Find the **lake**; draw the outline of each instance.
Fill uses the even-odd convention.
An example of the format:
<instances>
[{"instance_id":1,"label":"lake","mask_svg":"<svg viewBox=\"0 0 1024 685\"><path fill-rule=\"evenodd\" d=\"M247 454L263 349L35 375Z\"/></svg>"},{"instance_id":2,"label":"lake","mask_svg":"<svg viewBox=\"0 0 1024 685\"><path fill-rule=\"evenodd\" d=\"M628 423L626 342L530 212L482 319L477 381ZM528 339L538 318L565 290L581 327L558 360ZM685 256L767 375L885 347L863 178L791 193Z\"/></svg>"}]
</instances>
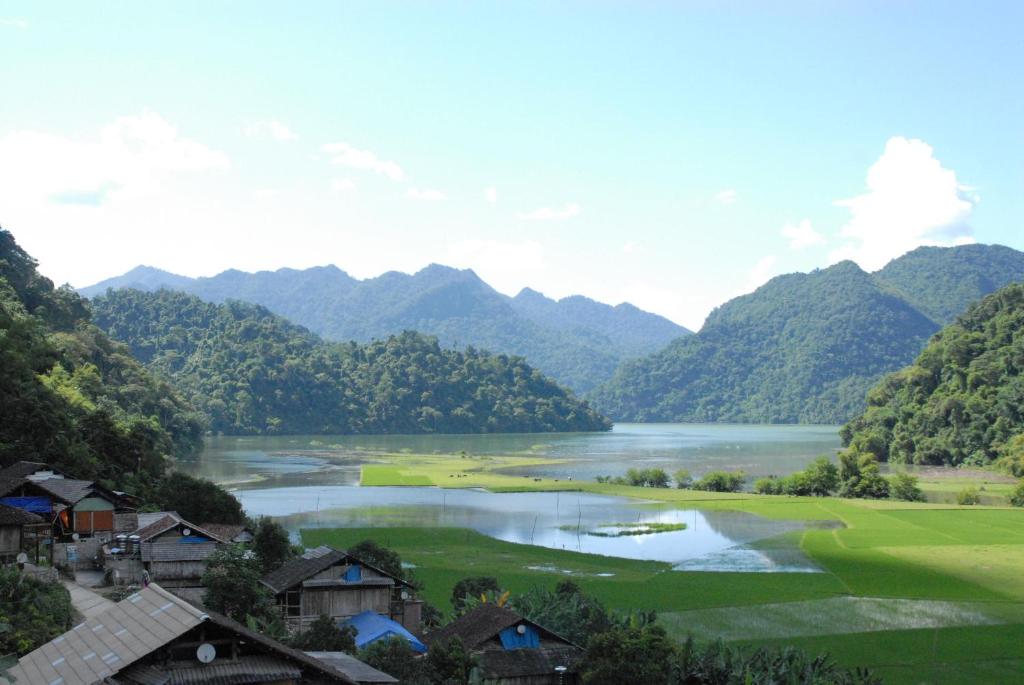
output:
<instances>
[{"instance_id":1,"label":"lake","mask_svg":"<svg viewBox=\"0 0 1024 685\"><path fill-rule=\"evenodd\" d=\"M696 476L713 469L742 469L753 477L788 474L822 454L833 455L840 446L836 426L787 426L668 424L619 424L609 433L458 436L302 436L209 438L201 456L182 465L188 470L230 487L251 516L273 515L294 533L304 527L437 526L469 528L505 541L627 558L666 561L681 569L717 571L818 571L794 546L758 543L806 527L807 523L774 521L742 512L684 510L621 498L579 493L498 493L418 487L359 487L359 467L379 453L467 453L477 455L519 454L547 456L555 463L523 469L521 473L579 480L624 473L628 468L688 469Z\"/></svg>"}]
</instances>

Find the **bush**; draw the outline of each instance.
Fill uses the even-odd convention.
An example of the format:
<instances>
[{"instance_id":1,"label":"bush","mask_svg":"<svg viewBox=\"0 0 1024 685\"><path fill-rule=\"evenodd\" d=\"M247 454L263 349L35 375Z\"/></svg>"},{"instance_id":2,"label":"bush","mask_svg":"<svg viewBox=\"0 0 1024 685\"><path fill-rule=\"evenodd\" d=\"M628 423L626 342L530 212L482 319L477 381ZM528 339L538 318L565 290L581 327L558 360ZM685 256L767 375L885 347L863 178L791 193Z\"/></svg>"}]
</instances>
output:
<instances>
[{"instance_id":1,"label":"bush","mask_svg":"<svg viewBox=\"0 0 1024 685\"><path fill-rule=\"evenodd\" d=\"M419 659L406 640L398 637L375 641L359 652L358 659L370 666L396 678L404 685L430 685L429 665L425 660Z\"/></svg>"},{"instance_id":2,"label":"bush","mask_svg":"<svg viewBox=\"0 0 1024 685\"><path fill-rule=\"evenodd\" d=\"M894 499L908 501L926 501L926 497L918 485L918 478L904 472L895 474L889 481L890 489L890 496Z\"/></svg>"},{"instance_id":3,"label":"bush","mask_svg":"<svg viewBox=\"0 0 1024 685\"><path fill-rule=\"evenodd\" d=\"M249 623L249 618L271 622L279 618L280 614L273 605L273 600L267 588L260 582L262 574L259 564L255 559L249 557L240 547L228 547L216 552L208 558L207 567L201 581L205 589L202 600L204 605L215 611L242 623Z\"/></svg>"},{"instance_id":4,"label":"bush","mask_svg":"<svg viewBox=\"0 0 1024 685\"><path fill-rule=\"evenodd\" d=\"M781 495L784 491L784 485L782 480L774 476L758 478L753 485L753 492L757 494L772 495Z\"/></svg>"},{"instance_id":5,"label":"bush","mask_svg":"<svg viewBox=\"0 0 1024 685\"><path fill-rule=\"evenodd\" d=\"M458 581L452 589L451 602L456 614L460 614L465 611L467 598L478 598L489 593L500 594L501 592L497 579L493 577L478 576L464 578Z\"/></svg>"},{"instance_id":6,"label":"bush","mask_svg":"<svg viewBox=\"0 0 1024 685\"><path fill-rule=\"evenodd\" d=\"M1009 502L1011 506L1020 507L1024 507L1024 480L1022 480L1014 489L1009 496Z\"/></svg>"},{"instance_id":7,"label":"bush","mask_svg":"<svg viewBox=\"0 0 1024 685\"><path fill-rule=\"evenodd\" d=\"M11 653L23 655L48 642L71 628L74 613L68 591L60 583L48 583L20 573L15 567L0 568L0 657Z\"/></svg>"},{"instance_id":8,"label":"bush","mask_svg":"<svg viewBox=\"0 0 1024 685\"><path fill-rule=\"evenodd\" d=\"M656 468L648 469L631 469L626 472L626 481L629 485L639 487L645 487L668 488L669 476L663 469Z\"/></svg>"},{"instance_id":9,"label":"bush","mask_svg":"<svg viewBox=\"0 0 1024 685\"><path fill-rule=\"evenodd\" d=\"M956 501L958 505L966 506L971 505L977 505L981 503L980 495L976 487L967 487L956 494Z\"/></svg>"},{"instance_id":10,"label":"bush","mask_svg":"<svg viewBox=\"0 0 1024 685\"><path fill-rule=\"evenodd\" d=\"M291 641L291 646L304 651L341 651L354 656L357 652L355 640L356 632L352 626L339 627L329 616L321 615L309 625L308 629Z\"/></svg>"},{"instance_id":11,"label":"bush","mask_svg":"<svg viewBox=\"0 0 1024 685\"><path fill-rule=\"evenodd\" d=\"M716 492L737 492L741 490L745 482L746 476L744 472L740 471L735 472L717 471L711 471L706 474L700 479L693 484L692 488L696 490Z\"/></svg>"},{"instance_id":12,"label":"bush","mask_svg":"<svg viewBox=\"0 0 1024 685\"><path fill-rule=\"evenodd\" d=\"M693 480L690 472L686 469L680 469L674 472L673 479L677 489L688 489L693 485Z\"/></svg>"}]
</instances>

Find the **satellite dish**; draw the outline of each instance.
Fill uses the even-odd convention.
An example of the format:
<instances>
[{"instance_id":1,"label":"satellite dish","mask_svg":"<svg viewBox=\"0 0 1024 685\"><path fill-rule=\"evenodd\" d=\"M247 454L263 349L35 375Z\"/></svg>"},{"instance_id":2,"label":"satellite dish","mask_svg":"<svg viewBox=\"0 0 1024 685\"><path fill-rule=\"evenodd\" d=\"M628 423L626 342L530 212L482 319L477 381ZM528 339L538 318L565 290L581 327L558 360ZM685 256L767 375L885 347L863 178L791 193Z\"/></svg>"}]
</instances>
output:
<instances>
[{"instance_id":1,"label":"satellite dish","mask_svg":"<svg viewBox=\"0 0 1024 685\"><path fill-rule=\"evenodd\" d=\"M521 623L518 627L517 625L516 632L520 635L524 635L526 632L526 626L522 624Z\"/></svg>"},{"instance_id":2,"label":"satellite dish","mask_svg":"<svg viewBox=\"0 0 1024 685\"><path fill-rule=\"evenodd\" d=\"M188 528L184 528L182 531L182 535L184 536L188 536L191 534L191 530Z\"/></svg>"},{"instance_id":3,"label":"satellite dish","mask_svg":"<svg viewBox=\"0 0 1024 685\"><path fill-rule=\"evenodd\" d=\"M401 593L401 599L404 600L408 600L409 598L409 594L408 592L403 590Z\"/></svg>"},{"instance_id":4,"label":"satellite dish","mask_svg":"<svg viewBox=\"0 0 1024 685\"><path fill-rule=\"evenodd\" d=\"M20 552L15 559L18 564L26 564L28 561L28 555L24 552Z\"/></svg>"},{"instance_id":5,"label":"satellite dish","mask_svg":"<svg viewBox=\"0 0 1024 685\"><path fill-rule=\"evenodd\" d=\"M72 540L76 542L78 542L80 538L80 536L77 532L72 534Z\"/></svg>"},{"instance_id":6,"label":"satellite dish","mask_svg":"<svg viewBox=\"0 0 1024 685\"><path fill-rule=\"evenodd\" d=\"M203 643L197 648L196 653L197 659L202 663L207 664L211 663L216 657L216 648L211 643Z\"/></svg>"}]
</instances>

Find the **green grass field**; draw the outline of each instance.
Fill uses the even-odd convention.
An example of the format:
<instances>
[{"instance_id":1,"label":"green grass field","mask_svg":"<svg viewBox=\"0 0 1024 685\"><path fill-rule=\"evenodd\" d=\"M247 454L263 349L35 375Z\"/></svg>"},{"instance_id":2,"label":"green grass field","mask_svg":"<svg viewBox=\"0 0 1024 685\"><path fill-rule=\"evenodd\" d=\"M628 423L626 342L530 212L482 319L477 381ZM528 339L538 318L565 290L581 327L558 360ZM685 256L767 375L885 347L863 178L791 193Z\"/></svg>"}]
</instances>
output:
<instances>
[{"instance_id":1,"label":"green grass field","mask_svg":"<svg viewBox=\"0 0 1024 685\"><path fill-rule=\"evenodd\" d=\"M383 456L382 463L363 466L363 485L434 485L442 487L480 487L496 491L575 490L636 498L645 506L737 510L777 519L840 522L840 528L812 528L759 543L798 549L822 568L824 573L673 572L668 564L613 558L502 542L468 530L437 528L322 529L302 531L304 543L344 547L369 537L398 551L425 584L424 597L446 612L452 585L467 575L495 575L506 589L517 592L569 577L614 609L657 609L664 625L677 637L719 638L743 644L792 644L813 652L827 651L843 664L872 667L892 683L1024 682L1024 511L1005 507L960 507L940 502L918 503L725 494L527 478L501 473L502 469L546 463L537 457L473 457L404 454ZM922 483L932 500L952 496L966 484L948 478ZM990 502L997 503L1010 486L973 477L971 485L984 487Z\"/></svg>"}]
</instances>

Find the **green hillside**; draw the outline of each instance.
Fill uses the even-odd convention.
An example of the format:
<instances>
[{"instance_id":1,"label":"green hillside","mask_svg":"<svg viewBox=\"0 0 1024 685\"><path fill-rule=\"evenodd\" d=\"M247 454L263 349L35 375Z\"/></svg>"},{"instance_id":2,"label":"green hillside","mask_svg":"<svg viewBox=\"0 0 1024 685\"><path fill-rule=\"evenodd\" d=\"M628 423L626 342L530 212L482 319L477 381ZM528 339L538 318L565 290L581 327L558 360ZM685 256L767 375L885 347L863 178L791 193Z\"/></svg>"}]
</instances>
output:
<instances>
[{"instance_id":1,"label":"green hillside","mask_svg":"<svg viewBox=\"0 0 1024 685\"><path fill-rule=\"evenodd\" d=\"M886 292L852 262L844 262L824 270L775 278L752 294L739 297L711 313L699 334L678 340L657 354L622 366L611 382L593 394L594 403L616 419L641 421L821 423L837 422L855 413L867 388L883 373L904 363L919 350L920 341L937 329L932 322L901 299Z\"/></svg>"},{"instance_id":2,"label":"green hillside","mask_svg":"<svg viewBox=\"0 0 1024 685\"><path fill-rule=\"evenodd\" d=\"M842 429L843 444L894 462L925 464L986 464L1001 456L1014 457L1009 451L1024 442L1024 285L1014 284L988 296L935 336L912 365L885 377L867 393L867 409Z\"/></svg>"},{"instance_id":3,"label":"green hillside","mask_svg":"<svg viewBox=\"0 0 1024 685\"><path fill-rule=\"evenodd\" d=\"M17 245L11 233L0 229L0 440L0 466L20 460L42 461L56 465L83 479L95 479L142 495L164 474L168 458L193 454L201 445L202 427L198 416L172 388L152 376L129 353L126 346L113 342L91 322L87 302L70 289L57 287L37 272L35 261Z\"/></svg>"},{"instance_id":4,"label":"green hillside","mask_svg":"<svg viewBox=\"0 0 1024 685\"><path fill-rule=\"evenodd\" d=\"M470 348L463 352L441 347L437 339L410 332L367 343L330 343L257 305L235 301L217 305L180 292L119 290L95 299L92 304L97 323L116 339L123 340L148 367L174 384L203 412L212 431L231 434L370 433L467 433L607 430L610 426L606 419L518 357L490 354Z\"/></svg>"},{"instance_id":5,"label":"green hillside","mask_svg":"<svg viewBox=\"0 0 1024 685\"><path fill-rule=\"evenodd\" d=\"M533 366L580 393L610 378L620 362L651 353L690 331L658 316L624 303L614 307L578 296L554 300L527 288L513 299L496 291L473 272L433 264L412 275L392 271L375 278L356 280L334 266L247 273L232 269L212 277L192 279L144 266L79 291L88 298L100 295L109 289L130 288L149 291L165 288L184 291L216 304L236 299L257 304L330 340L368 342L413 329L438 338L443 347L473 347L525 357Z\"/></svg>"},{"instance_id":6,"label":"green hillside","mask_svg":"<svg viewBox=\"0 0 1024 685\"><path fill-rule=\"evenodd\" d=\"M934 332L977 299L1016 280L1024 280L1024 253L1000 246L970 245L950 248L919 248L893 261L880 271L869 275L850 261L810 273L778 276L751 294L733 299L712 312L698 334L677 340L653 355L623 364L610 381L588 395L597 407L616 420L802 423L842 423L863 410L865 393L880 377L911 362Z\"/></svg>"}]
</instances>

